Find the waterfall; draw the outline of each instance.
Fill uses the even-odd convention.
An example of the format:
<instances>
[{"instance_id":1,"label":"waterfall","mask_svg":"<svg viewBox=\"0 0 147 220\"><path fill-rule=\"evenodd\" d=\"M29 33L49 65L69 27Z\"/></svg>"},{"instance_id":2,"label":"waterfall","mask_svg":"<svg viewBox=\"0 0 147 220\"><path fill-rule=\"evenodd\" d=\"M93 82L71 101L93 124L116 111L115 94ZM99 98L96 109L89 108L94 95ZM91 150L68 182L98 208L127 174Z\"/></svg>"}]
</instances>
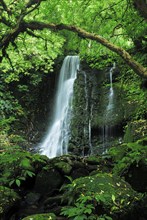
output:
<instances>
[{"instance_id":1,"label":"waterfall","mask_svg":"<svg viewBox=\"0 0 147 220\"><path fill-rule=\"evenodd\" d=\"M114 93L113 86L112 75L116 65L115 64L114 62L113 65L113 66L110 70L109 75L110 79L110 83L109 98L109 102L108 103L106 116L108 117L108 114L111 112L109 111L113 109L114 102L113 104L114 98Z\"/></svg>"},{"instance_id":2,"label":"waterfall","mask_svg":"<svg viewBox=\"0 0 147 220\"><path fill-rule=\"evenodd\" d=\"M93 148L92 143L91 130L91 123L92 117L93 105L91 105L89 119L89 127L88 125L89 129L89 142L90 154L93 154Z\"/></svg>"},{"instance_id":3,"label":"waterfall","mask_svg":"<svg viewBox=\"0 0 147 220\"><path fill-rule=\"evenodd\" d=\"M53 110L53 119L52 123L49 127L49 129L43 141L43 143L41 143L40 148L41 154L48 156L50 158L63 155L68 153L68 144L70 136L70 122L72 114L72 102L73 94L74 82L77 76L77 72L79 69L79 57L77 56L66 56L64 60L61 68L60 73L57 90L55 101L55 106Z\"/></svg>"},{"instance_id":4,"label":"waterfall","mask_svg":"<svg viewBox=\"0 0 147 220\"><path fill-rule=\"evenodd\" d=\"M89 100L88 97L88 93L87 80L87 76L84 70L84 81L85 87L84 85L85 95L85 100L86 98L85 106L85 110L87 113Z\"/></svg>"},{"instance_id":5,"label":"waterfall","mask_svg":"<svg viewBox=\"0 0 147 220\"><path fill-rule=\"evenodd\" d=\"M106 108L104 123L102 130L103 138L103 153L104 153L107 151L107 147L109 143L108 142L110 141L111 135L111 124L110 126L109 122L113 114L114 104L114 96L113 81L113 76L112 78L113 73L114 69L115 71L116 65L114 61L113 65L110 70L109 73L110 87L108 97L108 104Z\"/></svg>"},{"instance_id":6,"label":"waterfall","mask_svg":"<svg viewBox=\"0 0 147 220\"><path fill-rule=\"evenodd\" d=\"M85 113L85 118L84 122L85 120L84 133L85 143L88 144L89 148L89 154L92 154L93 153L92 144L91 129L92 112L93 110L93 104L90 103L89 94L89 87L87 77L87 75L85 71L83 71L84 77L84 88L85 102L84 115ZM84 156L84 153L83 154Z\"/></svg>"}]
</instances>

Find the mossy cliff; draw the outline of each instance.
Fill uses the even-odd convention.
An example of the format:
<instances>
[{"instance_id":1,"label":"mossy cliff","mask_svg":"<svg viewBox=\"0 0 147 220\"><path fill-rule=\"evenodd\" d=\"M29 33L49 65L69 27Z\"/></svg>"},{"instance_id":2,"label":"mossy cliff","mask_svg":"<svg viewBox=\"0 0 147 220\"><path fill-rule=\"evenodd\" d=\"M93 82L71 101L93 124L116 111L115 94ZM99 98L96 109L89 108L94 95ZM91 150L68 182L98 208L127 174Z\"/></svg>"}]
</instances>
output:
<instances>
[{"instance_id":1,"label":"mossy cliff","mask_svg":"<svg viewBox=\"0 0 147 220\"><path fill-rule=\"evenodd\" d=\"M102 153L104 145L108 147L114 144L124 142L135 141L140 138L145 136L147 131L146 124L145 108L147 108L147 104L145 98L147 92L145 87L141 86L143 81L137 76L130 73L130 77L129 81L124 69L116 63L116 67L114 68L112 73L113 89L113 102L110 110L108 112L108 108L110 96L110 89L111 85L110 80L110 71L113 65L113 64L103 70L94 69L90 69L85 63L81 64L81 69L78 73L77 79L75 83L74 91L73 110L73 115L71 123L71 138L69 146L69 151L79 155L87 155L91 153L97 154L98 153ZM129 139L127 139L129 135Z\"/></svg>"}]
</instances>

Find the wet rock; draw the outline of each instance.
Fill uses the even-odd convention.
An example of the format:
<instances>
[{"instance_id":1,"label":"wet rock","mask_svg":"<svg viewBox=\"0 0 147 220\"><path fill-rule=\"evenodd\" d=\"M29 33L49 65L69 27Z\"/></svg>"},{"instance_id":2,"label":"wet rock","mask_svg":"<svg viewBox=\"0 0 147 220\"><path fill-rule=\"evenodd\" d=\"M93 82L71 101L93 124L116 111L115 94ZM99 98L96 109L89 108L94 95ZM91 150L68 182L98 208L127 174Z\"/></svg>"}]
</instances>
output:
<instances>
[{"instance_id":1,"label":"wet rock","mask_svg":"<svg viewBox=\"0 0 147 220\"><path fill-rule=\"evenodd\" d=\"M39 173L38 174L36 178L35 186L34 187L35 192L39 193L43 195L46 194L50 195L57 189L59 189L63 182L63 179L61 174L55 169L52 169L48 170L43 170Z\"/></svg>"},{"instance_id":2,"label":"wet rock","mask_svg":"<svg viewBox=\"0 0 147 220\"><path fill-rule=\"evenodd\" d=\"M72 179L77 179L75 178L83 177L89 175L89 173L87 169L85 168L81 168L73 170L73 172L71 174Z\"/></svg>"},{"instance_id":3,"label":"wet rock","mask_svg":"<svg viewBox=\"0 0 147 220\"><path fill-rule=\"evenodd\" d=\"M32 192L28 193L25 197L25 202L30 205L32 205L38 203L39 200L41 195L39 193L35 193Z\"/></svg>"},{"instance_id":4,"label":"wet rock","mask_svg":"<svg viewBox=\"0 0 147 220\"><path fill-rule=\"evenodd\" d=\"M140 161L138 164L134 163L129 167L128 171L125 175L125 180L130 183L130 184L134 190L144 193L145 192L147 192L147 163L143 162L145 161Z\"/></svg>"}]
</instances>

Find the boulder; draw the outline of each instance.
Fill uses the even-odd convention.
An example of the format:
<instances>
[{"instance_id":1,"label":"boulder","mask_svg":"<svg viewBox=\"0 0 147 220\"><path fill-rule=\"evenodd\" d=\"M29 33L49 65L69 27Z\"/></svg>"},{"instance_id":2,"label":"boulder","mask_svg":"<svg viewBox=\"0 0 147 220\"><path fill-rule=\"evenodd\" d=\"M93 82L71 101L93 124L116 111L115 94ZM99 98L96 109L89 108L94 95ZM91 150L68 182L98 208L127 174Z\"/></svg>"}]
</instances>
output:
<instances>
[{"instance_id":1,"label":"boulder","mask_svg":"<svg viewBox=\"0 0 147 220\"><path fill-rule=\"evenodd\" d=\"M47 170L43 170L37 174L36 180L34 188L35 192L39 193L43 195L51 195L55 190L59 189L63 182L63 179L61 174L57 170L52 168L52 169Z\"/></svg>"},{"instance_id":2,"label":"boulder","mask_svg":"<svg viewBox=\"0 0 147 220\"><path fill-rule=\"evenodd\" d=\"M105 215L105 214L112 217L112 219L119 220L124 220L123 216L125 215L127 220L129 215L130 217L130 212L134 214L135 208L135 204L142 199L142 194L135 192L128 183L121 178L110 173L101 173L92 176L82 177L77 179L72 182L67 189L64 195L69 200L68 203L71 207L67 207L66 212L70 213L71 209L75 213L75 217L78 212L80 208L81 212L81 215L86 213L86 208L89 204L92 211L92 213L89 209L89 216L94 216ZM82 212L83 209L83 213Z\"/></svg>"},{"instance_id":3,"label":"boulder","mask_svg":"<svg viewBox=\"0 0 147 220\"><path fill-rule=\"evenodd\" d=\"M140 161L138 162L140 163L135 163L131 164L131 165L128 170L126 174L125 175L125 180L131 185L134 190L144 193L145 192L147 192L147 163L144 163L146 162L142 160Z\"/></svg>"}]
</instances>

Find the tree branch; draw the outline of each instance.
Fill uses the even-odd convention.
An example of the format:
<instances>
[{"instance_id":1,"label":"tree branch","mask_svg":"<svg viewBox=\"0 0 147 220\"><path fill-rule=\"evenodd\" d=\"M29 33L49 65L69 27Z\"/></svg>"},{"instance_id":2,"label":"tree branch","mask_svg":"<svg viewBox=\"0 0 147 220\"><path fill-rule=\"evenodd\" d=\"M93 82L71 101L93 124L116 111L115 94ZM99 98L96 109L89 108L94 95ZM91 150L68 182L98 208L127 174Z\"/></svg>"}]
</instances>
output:
<instances>
[{"instance_id":1,"label":"tree branch","mask_svg":"<svg viewBox=\"0 0 147 220\"><path fill-rule=\"evenodd\" d=\"M38 22L32 22L28 23L25 23L24 25L26 29L28 28L32 30L42 30L46 28L55 31L62 30L66 30L77 33L79 37L90 39L95 41L101 44L117 54L122 57L126 64L130 66L139 76L147 78L147 68L144 68L143 66L133 59L131 55L126 51L124 49L117 46L107 40L101 36L99 35L90 33L83 29L75 26L70 25L58 24L49 24Z\"/></svg>"},{"instance_id":2,"label":"tree branch","mask_svg":"<svg viewBox=\"0 0 147 220\"><path fill-rule=\"evenodd\" d=\"M28 29L32 30L37 30L50 29L53 31L67 30L78 34L79 37L83 38L90 39L97 42L101 44L112 51L119 55L119 56L123 58L123 59L129 67L135 71L139 76L147 78L147 68L145 68L139 63L133 59L129 53L122 48L119 47L115 45L106 39L99 35L88 32L85 30L81 28L75 26L62 24L56 24L50 23L52 24L47 23L37 22L21 22L21 18L20 17L20 22L18 22L18 24L2 41L0 45L0 48L4 48L8 47L9 43L13 40L14 41L17 36L18 36L20 32L24 32Z\"/></svg>"}]
</instances>

